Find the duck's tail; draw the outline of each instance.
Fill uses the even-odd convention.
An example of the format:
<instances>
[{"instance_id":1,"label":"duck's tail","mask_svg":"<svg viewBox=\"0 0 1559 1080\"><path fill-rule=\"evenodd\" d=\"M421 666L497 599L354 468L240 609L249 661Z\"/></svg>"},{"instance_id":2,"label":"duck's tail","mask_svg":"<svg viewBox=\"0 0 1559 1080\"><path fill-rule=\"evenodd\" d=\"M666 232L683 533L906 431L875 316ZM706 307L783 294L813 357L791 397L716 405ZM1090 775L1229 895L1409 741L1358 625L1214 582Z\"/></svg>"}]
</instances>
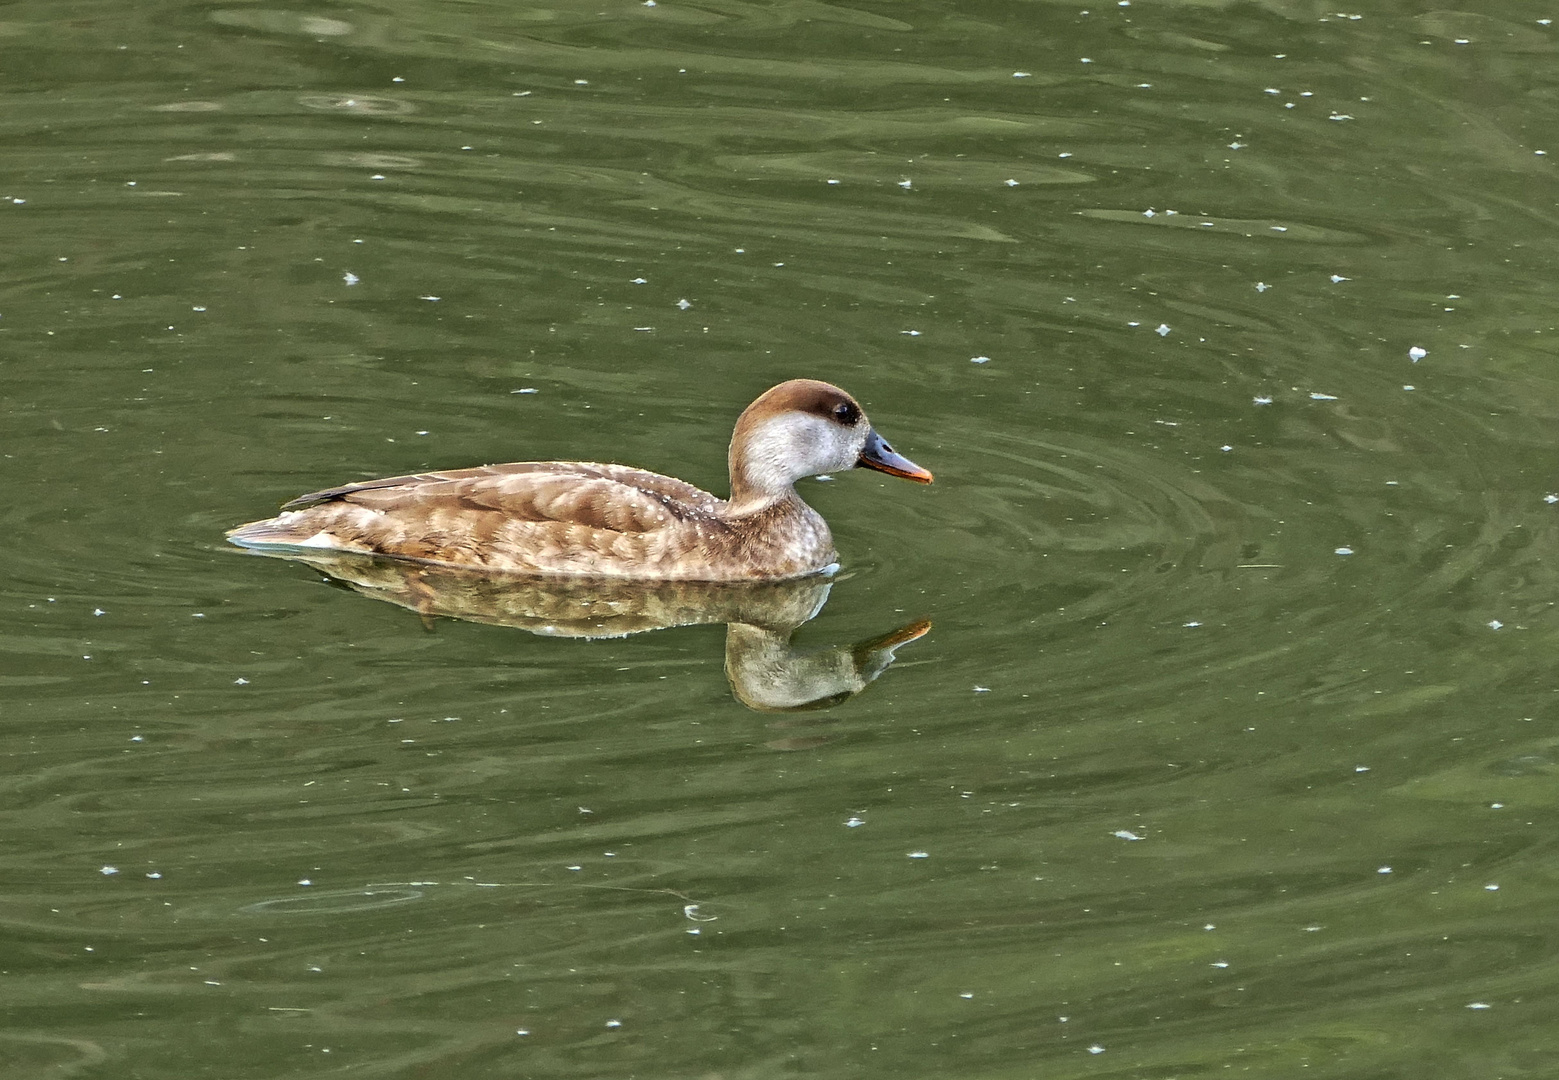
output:
<instances>
[{"instance_id":1,"label":"duck's tail","mask_svg":"<svg viewBox=\"0 0 1559 1080\"><path fill-rule=\"evenodd\" d=\"M320 541L321 534L316 523L307 522L305 513L295 512L284 512L276 517L248 523L230 530L225 534L228 541L238 546L250 549L298 548L312 549L333 546Z\"/></svg>"}]
</instances>

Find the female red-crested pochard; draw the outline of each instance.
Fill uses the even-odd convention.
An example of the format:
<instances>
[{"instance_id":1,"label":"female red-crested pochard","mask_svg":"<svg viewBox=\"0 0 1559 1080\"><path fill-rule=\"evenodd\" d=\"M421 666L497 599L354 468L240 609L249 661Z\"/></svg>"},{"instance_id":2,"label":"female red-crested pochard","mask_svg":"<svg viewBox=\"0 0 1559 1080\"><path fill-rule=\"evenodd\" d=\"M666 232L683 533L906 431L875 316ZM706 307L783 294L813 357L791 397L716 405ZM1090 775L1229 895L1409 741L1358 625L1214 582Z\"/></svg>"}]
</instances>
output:
<instances>
[{"instance_id":1,"label":"female red-crested pochard","mask_svg":"<svg viewBox=\"0 0 1559 1080\"><path fill-rule=\"evenodd\" d=\"M793 489L800 478L863 466L926 484L933 474L896 453L873 429L857 402L847 392L822 381L798 379L775 386L756 399L738 418L728 452L731 498L724 501L681 480L621 465L580 462L524 462L366 481L314 492L287 503L278 516L230 530L228 540L243 547L283 554L289 549L332 550L413 560L425 563L535 575L693 581L757 581L800 577L828 569L838 559L827 524Z\"/></svg>"}]
</instances>

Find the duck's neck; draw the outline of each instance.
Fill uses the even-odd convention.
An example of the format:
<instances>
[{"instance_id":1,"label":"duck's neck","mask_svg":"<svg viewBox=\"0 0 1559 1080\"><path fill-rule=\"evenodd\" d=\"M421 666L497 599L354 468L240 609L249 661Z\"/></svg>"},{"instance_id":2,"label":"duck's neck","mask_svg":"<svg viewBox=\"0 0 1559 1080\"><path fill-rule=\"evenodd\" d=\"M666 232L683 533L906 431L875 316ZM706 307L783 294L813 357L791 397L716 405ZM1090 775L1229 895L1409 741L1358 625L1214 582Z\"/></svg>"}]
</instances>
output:
<instances>
[{"instance_id":1,"label":"duck's neck","mask_svg":"<svg viewBox=\"0 0 1559 1080\"><path fill-rule=\"evenodd\" d=\"M721 516L728 520L751 517L773 509L786 503L804 504L792 486L788 484L777 491L765 485L756 485L749 482L744 483L733 473L731 497L722 509Z\"/></svg>"},{"instance_id":2,"label":"duck's neck","mask_svg":"<svg viewBox=\"0 0 1559 1080\"><path fill-rule=\"evenodd\" d=\"M800 501L794 490L795 472L785 454L786 446L778 440L751 438L745 415L738 423L728 454L731 494L724 513L726 517L745 517L789 500Z\"/></svg>"}]
</instances>

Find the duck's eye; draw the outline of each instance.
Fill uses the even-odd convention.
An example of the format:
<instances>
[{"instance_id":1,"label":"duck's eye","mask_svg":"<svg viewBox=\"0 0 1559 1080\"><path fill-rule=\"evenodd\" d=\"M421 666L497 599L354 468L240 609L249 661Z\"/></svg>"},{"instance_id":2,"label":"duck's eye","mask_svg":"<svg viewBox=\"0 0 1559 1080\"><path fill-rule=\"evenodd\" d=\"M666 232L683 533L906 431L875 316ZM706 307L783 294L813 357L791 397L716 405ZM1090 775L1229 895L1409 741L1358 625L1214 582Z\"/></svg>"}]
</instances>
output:
<instances>
[{"instance_id":1,"label":"duck's eye","mask_svg":"<svg viewBox=\"0 0 1559 1080\"><path fill-rule=\"evenodd\" d=\"M859 409L851 402L841 402L834 408L833 413L836 420L845 425L853 425L859 420L860 414Z\"/></svg>"}]
</instances>

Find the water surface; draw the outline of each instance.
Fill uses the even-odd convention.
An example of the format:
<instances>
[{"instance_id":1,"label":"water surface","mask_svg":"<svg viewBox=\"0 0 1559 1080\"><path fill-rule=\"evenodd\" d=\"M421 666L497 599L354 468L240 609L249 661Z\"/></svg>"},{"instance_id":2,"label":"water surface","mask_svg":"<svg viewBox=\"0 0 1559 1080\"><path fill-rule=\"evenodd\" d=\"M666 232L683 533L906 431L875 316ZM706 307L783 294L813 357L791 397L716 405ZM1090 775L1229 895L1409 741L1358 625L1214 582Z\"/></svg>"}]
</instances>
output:
<instances>
[{"instance_id":1,"label":"water surface","mask_svg":"<svg viewBox=\"0 0 1559 1080\"><path fill-rule=\"evenodd\" d=\"M1556 900L1555 472L1559 41L1544 4L1499 2L1466 12L1384 1L1341 14L1314 3L833 3L26 3L0 8L1 452L8 559L0 596L1 1057L12 1076L929 1076L1544 1077L1552 1072ZM315 568L243 556L220 536L302 492L373 476L545 457L627 461L722 492L730 423L762 388L798 375L848 387L899 449L938 474L930 489L859 471L802 488L833 525L845 568L786 646L814 656L930 620L875 683L825 709L754 712L732 693L720 624L585 641L415 612L330 585Z\"/></svg>"}]
</instances>

